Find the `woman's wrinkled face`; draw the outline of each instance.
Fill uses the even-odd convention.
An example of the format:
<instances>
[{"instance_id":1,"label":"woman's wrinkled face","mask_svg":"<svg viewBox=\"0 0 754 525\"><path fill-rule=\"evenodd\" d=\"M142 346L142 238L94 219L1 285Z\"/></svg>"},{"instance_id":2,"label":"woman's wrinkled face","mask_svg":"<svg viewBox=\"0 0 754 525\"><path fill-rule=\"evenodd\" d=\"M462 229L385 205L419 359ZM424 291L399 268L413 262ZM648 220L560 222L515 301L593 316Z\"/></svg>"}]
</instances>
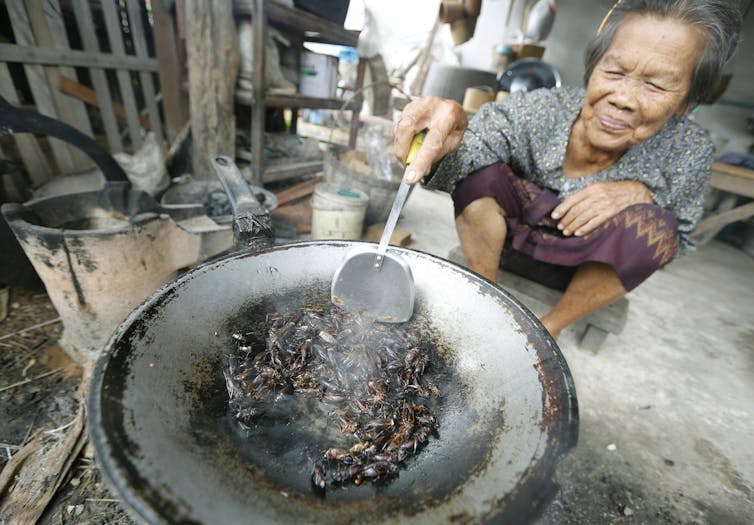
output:
<instances>
[{"instance_id":1,"label":"woman's wrinkled face","mask_svg":"<svg viewBox=\"0 0 754 525\"><path fill-rule=\"evenodd\" d=\"M595 67L588 84L586 99L580 115L586 129L586 137L591 146L603 151L620 152L647 139L659 131L673 115L681 115L686 109L686 99L691 83L695 62L702 45L701 37L694 27L674 19L662 19L644 15L628 18L617 31L610 46Z\"/></svg>"}]
</instances>

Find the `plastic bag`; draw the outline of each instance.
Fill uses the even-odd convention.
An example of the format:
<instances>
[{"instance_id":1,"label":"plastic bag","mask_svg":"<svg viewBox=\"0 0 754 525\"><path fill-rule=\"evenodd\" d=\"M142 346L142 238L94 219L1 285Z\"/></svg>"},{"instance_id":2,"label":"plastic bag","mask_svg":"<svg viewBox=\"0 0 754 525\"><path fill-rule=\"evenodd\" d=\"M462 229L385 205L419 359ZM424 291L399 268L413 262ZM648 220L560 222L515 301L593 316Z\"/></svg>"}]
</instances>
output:
<instances>
[{"instance_id":1,"label":"plastic bag","mask_svg":"<svg viewBox=\"0 0 754 525\"><path fill-rule=\"evenodd\" d=\"M339 185L342 189L354 189L365 193L369 198L365 215L365 224L369 225L387 221L400 181L391 181L375 176L375 171L366 162L366 156L363 151L347 150L335 146L325 151L324 162L324 175L325 181Z\"/></svg>"},{"instance_id":2,"label":"plastic bag","mask_svg":"<svg viewBox=\"0 0 754 525\"><path fill-rule=\"evenodd\" d=\"M278 44L289 48L291 44L280 32L273 28L268 28L265 49L265 89L271 93L296 93L296 85L287 78L280 63L280 55ZM239 85L245 89L251 89L251 80L253 73L253 26L251 22L245 21L238 25L238 37L241 59L239 79Z\"/></svg>"},{"instance_id":3,"label":"plastic bag","mask_svg":"<svg viewBox=\"0 0 754 525\"><path fill-rule=\"evenodd\" d=\"M399 182L403 174L403 170L401 165L393 152L393 135L392 128L388 126L376 125L368 125L365 130L363 136L363 147L366 155L367 163L372 169L374 177L383 180L393 182Z\"/></svg>"},{"instance_id":4,"label":"plastic bag","mask_svg":"<svg viewBox=\"0 0 754 525\"><path fill-rule=\"evenodd\" d=\"M133 155L122 153L113 154L114 158L126 173L128 179L134 187L155 196L168 188L170 182L165 164L164 153L153 132L149 132L141 146Z\"/></svg>"}]
</instances>

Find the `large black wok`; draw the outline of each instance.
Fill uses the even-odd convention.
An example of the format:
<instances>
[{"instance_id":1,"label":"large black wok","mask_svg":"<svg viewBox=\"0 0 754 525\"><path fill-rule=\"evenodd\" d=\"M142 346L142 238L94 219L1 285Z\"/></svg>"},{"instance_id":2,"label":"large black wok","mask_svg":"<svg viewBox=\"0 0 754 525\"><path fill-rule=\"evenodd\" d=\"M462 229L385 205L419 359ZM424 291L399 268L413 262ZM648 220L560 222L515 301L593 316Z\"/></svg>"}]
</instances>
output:
<instances>
[{"instance_id":1,"label":"large black wok","mask_svg":"<svg viewBox=\"0 0 754 525\"><path fill-rule=\"evenodd\" d=\"M577 443L578 415L574 386L566 363L553 340L529 311L499 287L467 270L442 259L412 250L393 248L410 264L416 284L416 310L411 322L433 337L449 365L439 382L442 393L439 434L390 481L329 490L323 495L311 489L311 461L318 452L319 425L306 418L243 433L232 421L227 412L227 395L221 371L222 355L230 349L230 335L237 328L260 324L266 312L315 303L329 306L331 278L350 250L365 243L325 241L297 243L233 255L198 267L158 291L126 319L113 336L95 369L88 408L91 439L102 470L129 506L149 523L347 523L525 522L535 515L552 490L550 479L557 459Z\"/></svg>"}]
</instances>

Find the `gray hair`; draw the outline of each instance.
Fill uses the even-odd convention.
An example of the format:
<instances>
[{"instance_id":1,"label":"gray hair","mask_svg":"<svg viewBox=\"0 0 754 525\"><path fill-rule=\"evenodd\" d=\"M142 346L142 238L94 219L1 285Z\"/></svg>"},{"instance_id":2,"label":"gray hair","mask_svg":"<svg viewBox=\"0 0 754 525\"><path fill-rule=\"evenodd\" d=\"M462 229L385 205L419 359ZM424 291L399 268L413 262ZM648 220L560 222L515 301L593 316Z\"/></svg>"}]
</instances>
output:
<instances>
[{"instance_id":1,"label":"gray hair","mask_svg":"<svg viewBox=\"0 0 754 525\"><path fill-rule=\"evenodd\" d=\"M637 15L647 15L678 20L693 26L700 30L704 42L702 50L697 59L690 88L686 100L690 107L705 100L714 92L725 64L733 57L739 41L742 16L736 0L620 0L607 15L600 30L590 42L587 48L585 58L585 84L587 84L597 64L609 47L617 31L628 18Z\"/></svg>"}]
</instances>

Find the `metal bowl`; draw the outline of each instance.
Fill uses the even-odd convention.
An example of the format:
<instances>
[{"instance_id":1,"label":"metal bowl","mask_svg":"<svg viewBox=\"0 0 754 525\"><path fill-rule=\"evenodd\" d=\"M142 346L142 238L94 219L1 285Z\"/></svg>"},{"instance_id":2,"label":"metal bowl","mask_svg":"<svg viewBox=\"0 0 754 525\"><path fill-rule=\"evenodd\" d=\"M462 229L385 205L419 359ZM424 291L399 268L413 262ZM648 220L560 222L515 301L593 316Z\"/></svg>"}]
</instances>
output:
<instances>
[{"instance_id":1,"label":"metal bowl","mask_svg":"<svg viewBox=\"0 0 754 525\"><path fill-rule=\"evenodd\" d=\"M535 58L525 58L516 61L511 64L508 69L501 74L498 79L499 89L510 93L521 91L532 91L541 88L546 88L559 87L561 84L560 74L554 67L547 63Z\"/></svg>"}]
</instances>

